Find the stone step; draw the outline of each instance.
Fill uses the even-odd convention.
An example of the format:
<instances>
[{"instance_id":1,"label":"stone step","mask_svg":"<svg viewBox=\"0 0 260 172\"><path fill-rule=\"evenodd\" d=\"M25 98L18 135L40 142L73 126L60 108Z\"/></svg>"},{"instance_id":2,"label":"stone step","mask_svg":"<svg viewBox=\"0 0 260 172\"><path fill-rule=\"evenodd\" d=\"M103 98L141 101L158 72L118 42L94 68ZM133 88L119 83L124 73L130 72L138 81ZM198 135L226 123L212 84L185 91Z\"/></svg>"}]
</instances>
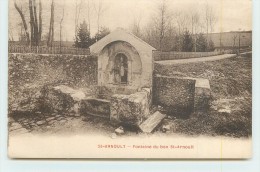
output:
<instances>
[{"instance_id":1,"label":"stone step","mask_svg":"<svg viewBox=\"0 0 260 172\"><path fill-rule=\"evenodd\" d=\"M151 133L161 122L166 116L165 114L162 114L158 111L157 111L152 115L139 126L139 128L140 128L142 132L149 133Z\"/></svg>"}]
</instances>

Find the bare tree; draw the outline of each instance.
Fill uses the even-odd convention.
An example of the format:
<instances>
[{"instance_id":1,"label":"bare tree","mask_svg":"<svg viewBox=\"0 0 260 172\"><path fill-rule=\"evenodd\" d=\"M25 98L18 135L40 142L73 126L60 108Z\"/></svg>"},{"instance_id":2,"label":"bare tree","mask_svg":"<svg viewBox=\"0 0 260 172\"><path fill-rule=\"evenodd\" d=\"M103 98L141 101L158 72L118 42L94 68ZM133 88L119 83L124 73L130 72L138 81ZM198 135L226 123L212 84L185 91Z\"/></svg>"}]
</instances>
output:
<instances>
[{"instance_id":1,"label":"bare tree","mask_svg":"<svg viewBox=\"0 0 260 172\"><path fill-rule=\"evenodd\" d=\"M191 26L192 30L191 28L192 31L191 31L193 39L194 39L194 50L196 53L197 49L197 35L199 31L200 23L200 17L198 12L197 11L193 11L191 14Z\"/></svg>"},{"instance_id":2,"label":"bare tree","mask_svg":"<svg viewBox=\"0 0 260 172\"><path fill-rule=\"evenodd\" d=\"M209 32L213 33L212 32L214 31L214 27L217 20L217 19L212 7L208 5L210 4L206 3L205 10L205 22L206 26L207 42L207 46L209 46Z\"/></svg>"},{"instance_id":3,"label":"bare tree","mask_svg":"<svg viewBox=\"0 0 260 172\"><path fill-rule=\"evenodd\" d=\"M142 16L140 12L138 16L133 14L134 18L132 23L130 27L131 30L133 34L139 37L142 37L141 29L140 22L141 24Z\"/></svg>"},{"instance_id":4,"label":"bare tree","mask_svg":"<svg viewBox=\"0 0 260 172\"><path fill-rule=\"evenodd\" d=\"M162 51L162 47L163 41L164 40L167 29L169 29L169 27L171 23L171 16L168 8L167 1L168 0L161 0L160 4L159 4L157 9L158 15L155 19L155 23L158 31L159 33L159 50Z\"/></svg>"},{"instance_id":5,"label":"bare tree","mask_svg":"<svg viewBox=\"0 0 260 172\"><path fill-rule=\"evenodd\" d=\"M55 6L54 4L54 0L52 0L51 5L51 15L50 20L49 31L48 35L47 46L51 47L53 46L54 36L54 10Z\"/></svg>"},{"instance_id":6,"label":"bare tree","mask_svg":"<svg viewBox=\"0 0 260 172\"><path fill-rule=\"evenodd\" d=\"M19 7L18 6L16 0L14 2L14 4L15 8L18 12L21 18L25 32L26 33L27 45L31 44L30 43L30 36L27 24L25 18L25 16L21 8Z\"/></svg>"},{"instance_id":7,"label":"bare tree","mask_svg":"<svg viewBox=\"0 0 260 172\"><path fill-rule=\"evenodd\" d=\"M62 15L60 22L60 51L61 53L61 48L62 44L61 46L62 38L62 25L64 18L64 6L63 4Z\"/></svg>"},{"instance_id":8,"label":"bare tree","mask_svg":"<svg viewBox=\"0 0 260 172\"><path fill-rule=\"evenodd\" d=\"M38 1L39 7L39 14L37 14L37 7L36 0L29 0L29 6L30 24L30 34L29 32L25 17L25 15L20 7L18 7L16 0L14 2L14 4L15 8L18 12L21 18L26 35L27 42L28 46L29 44L32 46L39 46L40 42L41 42L42 24L42 5L41 0ZM38 21L39 19L39 23Z\"/></svg>"},{"instance_id":9,"label":"bare tree","mask_svg":"<svg viewBox=\"0 0 260 172\"><path fill-rule=\"evenodd\" d=\"M185 32L186 28L187 30L188 20L188 16L185 14L181 12L177 12L175 15L175 19L178 29L178 34L180 35Z\"/></svg>"},{"instance_id":10,"label":"bare tree","mask_svg":"<svg viewBox=\"0 0 260 172\"><path fill-rule=\"evenodd\" d=\"M143 39L158 50L161 51L169 51L173 49L176 49L175 41L172 41L173 38L176 37L176 33L175 28L172 21L173 20L172 15L173 17L172 12L169 7L168 1L166 0L159 0L161 1L157 1L155 12L153 16L151 16L151 20L149 22L144 28L142 32L142 35Z\"/></svg>"},{"instance_id":11,"label":"bare tree","mask_svg":"<svg viewBox=\"0 0 260 172\"><path fill-rule=\"evenodd\" d=\"M38 39L39 43L41 41L42 33L42 4L41 0L39 0L39 24Z\"/></svg>"},{"instance_id":12,"label":"bare tree","mask_svg":"<svg viewBox=\"0 0 260 172\"><path fill-rule=\"evenodd\" d=\"M88 28L90 35L91 33L91 16L92 6L90 2L90 0L87 0L87 13L88 27L90 28Z\"/></svg>"},{"instance_id":13,"label":"bare tree","mask_svg":"<svg viewBox=\"0 0 260 172\"><path fill-rule=\"evenodd\" d=\"M104 5L103 0L98 0L98 1L94 6L95 11L97 16L97 31L98 35L100 31L100 22L102 17L104 13L107 9L107 6Z\"/></svg>"},{"instance_id":14,"label":"bare tree","mask_svg":"<svg viewBox=\"0 0 260 172\"><path fill-rule=\"evenodd\" d=\"M236 40L238 36L236 33L235 33L232 38L233 40L233 48L235 48L236 44Z\"/></svg>"},{"instance_id":15,"label":"bare tree","mask_svg":"<svg viewBox=\"0 0 260 172\"><path fill-rule=\"evenodd\" d=\"M30 23L31 37L31 47L33 45L34 39L34 16L33 9L32 0L29 0L29 4L30 18Z\"/></svg>"},{"instance_id":16,"label":"bare tree","mask_svg":"<svg viewBox=\"0 0 260 172\"><path fill-rule=\"evenodd\" d=\"M13 25L12 27L9 23L8 31L8 35L9 33L8 38L9 36L8 40L10 41L14 41L13 30Z\"/></svg>"},{"instance_id":17,"label":"bare tree","mask_svg":"<svg viewBox=\"0 0 260 172\"><path fill-rule=\"evenodd\" d=\"M32 1L33 3L32 2L33 6L33 13L34 23L33 21L34 25L34 34L35 44L38 45L39 38L38 34L39 35L38 21L37 16L36 8L36 4L35 0Z\"/></svg>"},{"instance_id":18,"label":"bare tree","mask_svg":"<svg viewBox=\"0 0 260 172\"><path fill-rule=\"evenodd\" d=\"M42 24L41 20L42 10L41 0L39 0L39 17L37 14L36 0L29 0L29 4L30 18L31 37L31 46L39 46L41 39ZM40 21L38 24L38 16Z\"/></svg>"},{"instance_id":19,"label":"bare tree","mask_svg":"<svg viewBox=\"0 0 260 172\"><path fill-rule=\"evenodd\" d=\"M75 36L75 39L77 39L78 27L79 20L81 12L81 9L83 5L83 0L80 0L80 3L78 3L78 0L76 0L75 3L75 34L74 32Z\"/></svg>"}]
</instances>

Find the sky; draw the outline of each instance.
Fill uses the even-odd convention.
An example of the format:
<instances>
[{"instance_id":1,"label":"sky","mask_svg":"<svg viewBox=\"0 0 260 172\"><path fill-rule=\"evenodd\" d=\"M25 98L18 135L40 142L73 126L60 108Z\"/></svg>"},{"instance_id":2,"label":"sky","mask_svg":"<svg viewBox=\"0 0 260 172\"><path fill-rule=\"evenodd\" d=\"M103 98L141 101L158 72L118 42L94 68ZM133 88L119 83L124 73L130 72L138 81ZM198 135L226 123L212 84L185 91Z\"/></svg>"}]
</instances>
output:
<instances>
[{"instance_id":1,"label":"sky","mask_svg":"<svg viewBox=\"0 0 260 172\"><path fill-rule=\"evenodd\" d=\"M151 21L152 17L156 15L156 8L161 0L86 0L82 0L80 17L79 22L82 22L84 19L87 20L87 3L90 2L91 8L90 12L91 24L91 35L94 35L97 30L97 17L94 6L98 6L99 1L103 4L104 11L100 19L101 25L107 27L112 31L118 27L129 29L135 18L136 19L140 19L140 26L146 26ZM189 15L191 11L197 11L203 14L205 13L205 7L207 3L213 10L217 18L217 21L214 28L214 32L224 32L242 30L252 30L252 0L196 0L198 1L190 0L168 0L167 2L168 8L172 15L178 12L185 13ZM62 33L62 39L70 41L74 40L75 30L75 16L76 2L79 4L81 0L54 0L55 4L55 33L59 36L59 20L60 22L63 6L65 12ZM21 19L13 4L13 0L9 0L9 33L11 32L15 40L17 40L20 30L18 25L21 21ZM42 0L43 4L43 35L47 33L48 31L50 16L50 8L51 0ZM29 22L28 16L26 8L28 8L28 2L24 0L17 0L17 3L22 6L27 18L27 22ZM55 39L59 39L57 35Z\"/></svg>"}]
</instances>

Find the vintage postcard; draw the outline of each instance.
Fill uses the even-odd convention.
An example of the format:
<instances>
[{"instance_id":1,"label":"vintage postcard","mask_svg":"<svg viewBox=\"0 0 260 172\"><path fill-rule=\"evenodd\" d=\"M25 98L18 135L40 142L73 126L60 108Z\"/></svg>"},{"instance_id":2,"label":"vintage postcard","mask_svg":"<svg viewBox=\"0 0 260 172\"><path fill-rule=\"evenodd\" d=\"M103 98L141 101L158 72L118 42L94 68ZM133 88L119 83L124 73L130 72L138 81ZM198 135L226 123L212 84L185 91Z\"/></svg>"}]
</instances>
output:
<instances>
[{"instance_id":1,"label":"vintage postcard","mask_svg":"<svg viewBox=\"0 0 260 172\"><path fill-rule=\"evenodd\" d=\"M8 67L9 71L8 126L9 137L8 142L8 154L10 158L99 158L128 159L132 158L145 159L247 159L252 157L252 0L202 0L198 1L188 0L9 0L9 46Z\"/></svg>"}]
</instances>

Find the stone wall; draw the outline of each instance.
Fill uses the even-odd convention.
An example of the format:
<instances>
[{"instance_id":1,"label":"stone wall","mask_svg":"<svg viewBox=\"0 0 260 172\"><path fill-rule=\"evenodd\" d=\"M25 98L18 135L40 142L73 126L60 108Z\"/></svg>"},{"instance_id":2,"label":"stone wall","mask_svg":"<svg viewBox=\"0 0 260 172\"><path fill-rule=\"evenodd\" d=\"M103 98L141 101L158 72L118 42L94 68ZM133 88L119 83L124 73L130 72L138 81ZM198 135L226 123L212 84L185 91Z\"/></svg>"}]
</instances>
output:
<instances>
[{"instance_id":1,"label":"stone wall","mask_svg":"<svg viewBox=\"0 0 260 172\"><path fill-rule=\"evenodd\" d=\"M194 104L195 84L196 81L192 79L186 79L174 77L159 76L155 76L154 79L153 84L154 82L153 89L153 104L162 106L166 111L169 115L180 117L184 117L185 118L189 116L193 111Z\"/></svg>"},{"instance_id":2,"label":"stone wall","mask_svg":"<svg viewBox=\"0 0 260 172\"><path fill-rule=\"evenodd\" d=\"M51 86L64 85L69 86L75 88L83 88L91 91L93 85L97 85L97 56L69 55L51 55L29 54L9 54L9 114L15 111L22 112L33 111L37 110L40 106L41 102L39 102L41 95L41 91L44 86L51 85Z\"/></svg>"}]
</instances>

